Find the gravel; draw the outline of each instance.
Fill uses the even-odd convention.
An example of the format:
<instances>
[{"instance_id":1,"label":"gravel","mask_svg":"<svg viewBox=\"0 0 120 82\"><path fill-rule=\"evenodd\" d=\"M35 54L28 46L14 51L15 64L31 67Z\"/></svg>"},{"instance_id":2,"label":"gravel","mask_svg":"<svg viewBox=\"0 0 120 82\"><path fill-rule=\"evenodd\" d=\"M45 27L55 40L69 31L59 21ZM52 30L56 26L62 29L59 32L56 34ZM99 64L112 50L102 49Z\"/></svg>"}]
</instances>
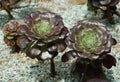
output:
<instances>
[{"instance_id":1,"label":"gravel","mask_svg":"<svg viewBox=\"0 0 120 82\"><path fill-rule=\"evenodd\" d=\"M55 78L50 77L50 65L49 67L50 62L49 60L44 62L38 61L35 58L34 60L27 57L26 56L24 53L11 53L11 49L4 43L3 38L3 34L1 30L1 29L0 29L0 70L0 82L77 82L77 80L73 77L70 74L70 70L72 66L72 63L74 63L74 61L72 62L62 63L60 59L61 55L60 53L59 56L55 58L56 68L57 74ZM31 3L29 4L22 2L18 5L22 6L29 5L29 6L24 8L18 9L14 9L12 12L13 16L17 19L19 19L23 17L24 15L34 11L37 9L38 10L42 8L44 8L48 10L56 13L62 16L65 24L68 28L72 28L76 23L79 19L80 20L88 18L92 18L93 13L92 13L88 11L87 10L86 4L82 5L73 5L69 3L65 0L54 0L50 1L37 3ZM113 36L116 40L117 40L118 44L112 48L112 50L111 54L116 57L117 63L116 67L113 67L109 70L104 68L104 71L106 75L110 82L120 82L120 21L118 17L116 16L115 15L115 19L117 23L114 25L109 24L106 20L104 20L101 22L106 21L103 23L105 23ZM2 28L2 25L8 21L8 17L7 13L3 10L1 11L0 12L0 28L1 28ZM120 4L118 5L117 5L120 11ZM96 19L100 18L98 17L100 16L95 16Z\"/></svg>"}]
</instances>

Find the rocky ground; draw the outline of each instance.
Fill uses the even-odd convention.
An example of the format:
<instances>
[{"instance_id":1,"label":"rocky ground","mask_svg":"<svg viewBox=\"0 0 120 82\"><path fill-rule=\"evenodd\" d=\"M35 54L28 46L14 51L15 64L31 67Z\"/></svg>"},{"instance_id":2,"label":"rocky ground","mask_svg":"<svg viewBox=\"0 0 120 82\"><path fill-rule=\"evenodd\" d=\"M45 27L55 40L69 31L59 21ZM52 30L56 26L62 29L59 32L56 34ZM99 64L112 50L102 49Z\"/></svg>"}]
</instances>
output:
<instances>
[{"instance_id":1,"label":"rocky ground","mask_svg":"<svg viewBox=\"0 0 120 82\"><path fill-rule=\"evenodd\" d=\"M36 60L31 59L27 57L26 56L24 53L14 53L14 54L10 52L12 50L4 43L3 38L3 34L1 30L0 28L0 30L0 82L77 82L77 80L70 75L71 63L72 62L64 63L60 62L60 57L56 57L55 61L57 74L55 78L51 78L49 75L50 71L49 70L49 60L44 62L39 62ZM29 5L28 6L28 7L17 9L12 10L12 12L13 16L17 19L21 18L26 14L42 8L44 8L48 10L56 13L62 16L65 24L68 28L72 28L76 23L79 20L90 18L93 18L93 17L93 13L92 13L88 11L85 3L84 0L80 0L84 2L78 3L77 4L77 0L73 0L73 3L72 0L39 0L39 3L34 3L35 0L31 0L33 1L30 3L26 3L22 2L18 4L21 6ZM116 24L114 25L109 24L106 19L101 21L104 22L107 26L113 36L117 41L118 42L117 45L112 48L112 50L111 54L114 55L117 61L117 63L116 67L112 67L112 69L108 70L105 69L105 73L110 82L120 82L120 21L118 17L116 16L114 16L116 21ZM4 23L8 21L8 17L7 13L3 10L0 10L0 27L1 28ZM117 5L118 9L119 11L120 9L120 3ZM94 16L94 18L99 19L99 15Z\"/></svg>"}]
</instances>

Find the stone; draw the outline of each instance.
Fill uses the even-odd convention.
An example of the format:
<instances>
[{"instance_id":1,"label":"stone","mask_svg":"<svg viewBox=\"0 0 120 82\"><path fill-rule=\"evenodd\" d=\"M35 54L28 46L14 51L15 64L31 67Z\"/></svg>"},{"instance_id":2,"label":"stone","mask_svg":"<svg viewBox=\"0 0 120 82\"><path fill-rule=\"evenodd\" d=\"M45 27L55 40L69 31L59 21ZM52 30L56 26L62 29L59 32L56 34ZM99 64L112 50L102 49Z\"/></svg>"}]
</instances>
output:
<instances>
[{"instance_id":1,"label":"stone","mask_svg":"<svg viewBox=\"0 0 120 82\"><path fill-rule=\"evenodd\" d=\"M87 0L67 0L70 4L77 5L83 5L88 2L87 1Z\"/></svg>"}]
</instances>

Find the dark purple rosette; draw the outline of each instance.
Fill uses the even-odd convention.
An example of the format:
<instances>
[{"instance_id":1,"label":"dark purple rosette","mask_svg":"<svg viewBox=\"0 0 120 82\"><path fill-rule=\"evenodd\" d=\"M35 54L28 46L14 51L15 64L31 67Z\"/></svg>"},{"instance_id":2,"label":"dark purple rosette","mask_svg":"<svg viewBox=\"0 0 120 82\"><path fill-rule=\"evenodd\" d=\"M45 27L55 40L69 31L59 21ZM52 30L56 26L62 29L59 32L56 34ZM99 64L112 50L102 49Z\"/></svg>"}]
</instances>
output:
<instances>
[{"instance_id":1,"label":"dark purple rosette","mask_svg":"<svg viewBox=\"0 0 120 82\"><path fill-rule=\"evenodd\" d=\"M77 58L76 64L73 69L72 72L73 72L78 74L79 72L80 77L82 77L81 75L84 73L89 73L89 69L94 72L96 73L98 73L91 69L97 69L99 71L103 70L102 69L101 67L102 65L109 69L113 66L117 65L116 64L116 61L114 57L109 54L111 50L111 47L116 44L116 40L113 38L112 37L108 30L107 30L103 24L94 20L81 20L83 21L79 21L70 31L67 38L66 39L66 43L67 45L71 50L65 53L62 57L62 61L65 62L74 58ZM99 72L101 73L103 72ZM88 75L90 74L86 74ZM86 78L86 75L85 76Z\"/></svg>"},{"instance_id":2,"label":"dark purple rosette","mask_svg":"<svg viewBox=\"0 0 120 82\"><path fill-rule=\"evenodd\" d=\"M27 55L28 56L33 59L36 58L39 60L45 60L50 59L51 61L51 71L54 76L55 73L54 62L53 58L60 52L63 52L65 49L66 48L65 39L68 32L67 26L66 28L64 25L62 19L63 18L54 13L45 11L37 11L32 13L31 13L27 15L22 19L24 20L12 20L4 25L3 29L4 35L5 33L4 39L5 43L10 46L16 46L21 49L25 50L25 51ZM49 55L47 54L43 54L45 53L49 53Z\"/></svg>"}]
</instances>

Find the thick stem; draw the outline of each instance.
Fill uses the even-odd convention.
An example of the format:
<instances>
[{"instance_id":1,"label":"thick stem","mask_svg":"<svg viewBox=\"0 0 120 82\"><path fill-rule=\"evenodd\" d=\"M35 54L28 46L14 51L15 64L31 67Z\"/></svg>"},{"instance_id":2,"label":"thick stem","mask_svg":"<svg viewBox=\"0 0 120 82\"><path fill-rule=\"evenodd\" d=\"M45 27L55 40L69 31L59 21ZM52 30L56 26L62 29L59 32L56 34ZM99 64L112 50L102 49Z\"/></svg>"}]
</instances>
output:
<instances>
[{"instance_id":1,"label":"thick stem","mask_svg":"<svg viewBox=\"0 0 120 82\"><path fill-rule=\"evenodd\" d=\"M86 82L86 78L87 74L88 70L87 72L88 68L88 64L86 60L78 59L77 59L74 66L73 67L72 71L70 72L78 78L78 82Z\"/></svg>"},{"instance_id":2,"label":"thick stem","mask_svg":"<svg viewBox=\"0 0 120 82\"><path fill-rule=\"evenodd\" d=\"M51 58L51 67L50 65L51 75L53 77L55 77L56 74L55 69L54 58Z\"/></svg>"},{"instance_id":3,"label":"thick stem","mask_svg":"<svg viewBox=\"0 0 120 82\"><path fill-rule=\"evenodd\" d=\"M12 19L14 18L10 12L11 11L7 10L6 11L8 14L11 20Z\"/></svg>"},{"instance_id":4,"label":"thick stem","mask_svg":"<svg viewBox=\"0 0 120 82\"><path fill-rule=\"evenodd\" d=\"M113 19L113 14L111 12L107 11L106 14L108 15L106 15L108 19L111 24L115 24L114 17Z\"/></svg>"},{"instance_id":5,"label":"thick stem","mask_svg":"<svg viewBox=\"0 0 120 82\"><path fill-rule=\"evenodd\" d=\"M87 72L88 72L87 75L87 81L84 82L109 82L106 77L102 69L102 65L100 61L101 60L94 60L96 61L92 61L89 65Z\"/></svg>"},{"instance_id":6,"label":"thick stem","mask_svg":"<svg viewBox=\"0 0 120 82\"><path fill-rule=\"evenodd\" d=\"M85 68L83 73L82 74L81 79L80 77L79 82L85 82L86 80L86 75L88 64L85 64Z\"/></svg>"},{"instance_id":7,"label":"thick stem","mask_svg":"<svg viewBox=\"0 0 120 82\"><path fill-rule=\"evenodd\" d=\"M13 17L10 11L10 4L9 0L7 1L5 1L1 2L1 5L3 8L8 14L11 20L12 18L13 20Z\"/></svg>"},{"instance_id":8,"label":"thick stem","mask_svg":"<svg viewBox=\"0 0 120 82\"><path fill-rule=\"evenodd\" d=\"M103 18L107 18L108 20L111 24L115 24L115 21L113 17L113 14L115 14L116 9L115 11L116 7L114 7L108 6L106 10L102 10L104 11L104 15Z\"/></svg>"}]
</instances>

